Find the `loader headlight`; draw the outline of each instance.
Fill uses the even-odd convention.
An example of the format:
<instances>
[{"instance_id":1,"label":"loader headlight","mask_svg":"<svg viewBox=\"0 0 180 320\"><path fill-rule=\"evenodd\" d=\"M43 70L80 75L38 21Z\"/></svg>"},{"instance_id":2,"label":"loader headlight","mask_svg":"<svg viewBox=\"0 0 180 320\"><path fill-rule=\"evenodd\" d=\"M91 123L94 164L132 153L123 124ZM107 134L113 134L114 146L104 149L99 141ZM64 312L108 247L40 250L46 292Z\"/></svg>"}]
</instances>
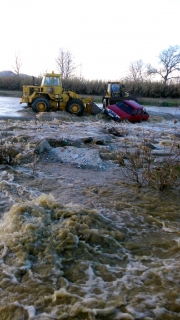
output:
<instances>
[{"instance_id":1,"label":"loader headlight","mask_svg":"<svg viewBox=\"0 0 180 320\"><path fill-rule=\"evenodd\" d=\"M58 96L56 93L55 98L59 98L59 94Z\"/></svg>"}]
</instances>

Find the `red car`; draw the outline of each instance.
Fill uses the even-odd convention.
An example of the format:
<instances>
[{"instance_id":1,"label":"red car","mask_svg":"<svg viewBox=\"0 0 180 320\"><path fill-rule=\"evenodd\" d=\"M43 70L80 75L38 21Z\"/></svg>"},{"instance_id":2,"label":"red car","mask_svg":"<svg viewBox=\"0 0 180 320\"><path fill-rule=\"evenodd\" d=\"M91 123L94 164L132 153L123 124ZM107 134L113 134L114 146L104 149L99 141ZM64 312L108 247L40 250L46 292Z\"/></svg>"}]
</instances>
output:
<instances>
[{"instance_id":1,"label":"red car","mask_svg":"<svg viewBox=\"0 0 180 320\"><path fill-rule=\"evenodd\" d=\"M117 104L109 105L107 107L107 109L109 109L114 112L119 116L121 120L125 120L126 119L130 122L136 122L147 121L149 117L149 115L145 109L140 104L133 100L123 100L116 103Z\"/></svg>"}]
</instances>

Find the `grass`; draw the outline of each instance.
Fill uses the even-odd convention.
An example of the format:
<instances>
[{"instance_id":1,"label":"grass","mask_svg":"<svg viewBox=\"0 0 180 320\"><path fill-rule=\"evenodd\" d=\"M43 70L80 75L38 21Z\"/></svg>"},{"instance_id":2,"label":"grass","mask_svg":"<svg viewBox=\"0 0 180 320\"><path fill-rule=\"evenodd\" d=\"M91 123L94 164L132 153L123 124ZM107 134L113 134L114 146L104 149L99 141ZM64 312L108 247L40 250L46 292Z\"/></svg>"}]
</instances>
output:
<instances>
[{"instance_id":1,"label":"grass","mask_svg":"<svg viewBox=\"0 0 180 320\"><path fill-rule=\"evenodd\" d=\"M7 97L21 97L22 93L22 91L8 90L0 90L0 96Z\"/></svg>"},{"instance_id":2,"label":"grass","mask_svg":"<svg viewBox=\"0 0 180 320\"><path fill-rule=\"evenodd\" d=\"M143 98L138 98L139 103L146 106L153 106L170 107L180 107L180 99L162 98L163 99L159 98L145 98L141 97Z\"/></svg>"},{"instance_id":3,"label":"grass","mask_svg":"<svg viewBox=\"0 0 180 320\"><path fill-rule=\"evenodd\" d=\"M79 94L80 97L84 98L84 99L88 97L92 97L93 101L96 103L102 103L102 96L92 95L83 95Z\"/></svg>"},{"instance_id":4,"label":"grass","mask_svg":"<svg viewBox=\"0 0 180 320\"><path fill-rule=\"evenodd\" d=\"M142 98L137 98L139 103L142 105L146 106L150 106L173 107L180 107L180 97L179 99L163 98L146 98L140 97ZM102 103L102 96L92 95L90 95L95 103ZM83 98L85 98L88 96L86 95L82 95Z\"/></svg>"}]
</instances>

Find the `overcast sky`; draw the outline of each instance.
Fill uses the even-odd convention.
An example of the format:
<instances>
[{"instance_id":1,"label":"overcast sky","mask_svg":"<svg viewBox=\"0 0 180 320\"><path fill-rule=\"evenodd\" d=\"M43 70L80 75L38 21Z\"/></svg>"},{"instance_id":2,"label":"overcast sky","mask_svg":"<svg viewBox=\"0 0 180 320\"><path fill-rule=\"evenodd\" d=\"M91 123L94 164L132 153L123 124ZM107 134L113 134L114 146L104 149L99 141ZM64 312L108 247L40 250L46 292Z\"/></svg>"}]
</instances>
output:
<instances>
[{"instance_id":1,"label":"overcast sky","mask_svg":"<svg viewBox=\"0 0 180 320\"><path fill-rule=\"evenodd\" d=\"M142 59L145 64L150 63L157 66L157 57L162 50L166 49L171 45L180 45L180 0L1 0L0 21L1 48L0 51L0 71L8 70L12 70L15 65L15 55L19 56L22 62L21 73L37 76L46 71L51 72L52 70L57 71L56 60L60 48L71 51L74 57L74 61L77 66L77 76L81 75L86 79L118 80L127 75L130 63L137 60Z\"/></svg>"}]
</instances>

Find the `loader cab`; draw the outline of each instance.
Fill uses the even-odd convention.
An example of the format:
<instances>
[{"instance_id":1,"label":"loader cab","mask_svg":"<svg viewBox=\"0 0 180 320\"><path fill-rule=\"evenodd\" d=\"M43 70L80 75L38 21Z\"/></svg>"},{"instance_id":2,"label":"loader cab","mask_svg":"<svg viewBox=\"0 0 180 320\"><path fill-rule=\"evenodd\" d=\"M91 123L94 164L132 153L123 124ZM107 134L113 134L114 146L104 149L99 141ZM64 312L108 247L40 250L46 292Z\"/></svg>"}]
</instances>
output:
<instances>
[{"instance_id":1,"label":"loader cab","mask_svg":"<svg viewBox=\"0 0 180 320\"><path fill-rule=\"evenodd\" d=\"M41 85L44 86L48 86L52 87L57 86L62 86L62 82L61 79L60 74L56 74L52 73L53 74L48 74L44 75L42 81Z\"/></svg>"},{"instance_id":2,"label":"loader cab","mask_svg":"<svg viewBox=\"0 0 180 320\"><path fill-rule=\"evenodd\" d=\"M118 82L108 82L107 90L109 98L110 97L119 97L124 96L124 91L125 87L122 83Z\"/></svg>"},{"instance_id":3,"label":"loader cab","mask_svg":"<svg viewBox=\"0 0 180 320\"><path fill-rule=\"evenodd\" d=\"M60 79L57 77L53 77L54 86L60 86L61 84L60 83Z\"/></svg>"},{"instance_id":4,"label":"loader cab","mask_svg":"<svg viewBox=\"0 0 180 320\"><path fill-rule=\"evenodd\" d=\"M111 95L113 97L119 96L120 94L120 84L118 83L114 83L110 85Z\"/></svg>"},{"instance_id":5,"label":"loader cab","mask_svg":"<svg viewBox=\"0 0 180 320\"><path fill-rule=\"evenodd\" d=\"M43 82L42 80L42 85L48 86L52 86L53 83L52 78L53 77L49 77L45 76Z\"/></svg>"}]
</instances>

